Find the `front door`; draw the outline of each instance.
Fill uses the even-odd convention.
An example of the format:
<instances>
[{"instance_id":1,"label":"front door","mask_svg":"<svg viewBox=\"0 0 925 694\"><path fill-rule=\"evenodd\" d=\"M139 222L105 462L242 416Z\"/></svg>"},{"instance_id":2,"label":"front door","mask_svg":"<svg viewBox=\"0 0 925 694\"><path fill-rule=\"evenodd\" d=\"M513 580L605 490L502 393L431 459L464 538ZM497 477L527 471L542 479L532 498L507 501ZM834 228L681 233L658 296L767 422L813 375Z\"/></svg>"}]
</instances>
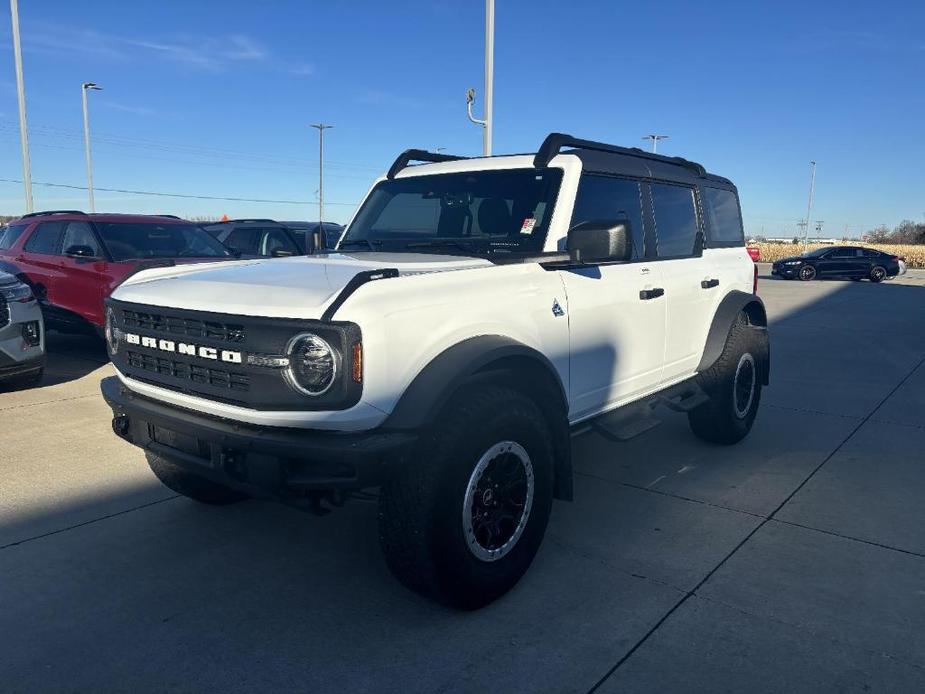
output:
<instances>
[{"instance_id":1,"label":"front door","mask_svg":"<svg viewBox=\"0 0 925 694\"><path fill-rule=\"evenodd\" d=\"M643 220L641 186L637 180L585 173L581 176L570 226L593 220L620 220L628 226L633 248L632 261L606 264L559 271L567 294L570 337L570 420L574 422L614 407L657 388L661 379L665 338L666 304L658 264L647 262L645 256L645 229Z\"/></svg>"}]
</instances>

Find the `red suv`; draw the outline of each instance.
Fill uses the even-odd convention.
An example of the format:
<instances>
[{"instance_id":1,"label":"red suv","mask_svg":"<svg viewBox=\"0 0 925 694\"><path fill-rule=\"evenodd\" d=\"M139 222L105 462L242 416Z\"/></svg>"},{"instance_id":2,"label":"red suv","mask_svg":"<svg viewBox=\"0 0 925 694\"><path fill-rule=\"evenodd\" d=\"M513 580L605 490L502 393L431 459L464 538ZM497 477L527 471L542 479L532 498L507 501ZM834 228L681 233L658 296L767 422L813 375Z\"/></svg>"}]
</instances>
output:
<instances>
[{"instance_id":1,"label":"red suv","mask_svg":"<svg viewBox=\"0 0 925 694\"><path fill-rule=\"evenodd\" d=\"M199 226L176 217L114 214L86 214L76 210L29 213L0 230L0 269L17 276L30 285L41 303L46 324L50 327L70 331L86 329L89 325L101 330L104 325L104 300L125 278L141 269L171 264L234 259L234 254Z\"/></svg>"}]
</instances>

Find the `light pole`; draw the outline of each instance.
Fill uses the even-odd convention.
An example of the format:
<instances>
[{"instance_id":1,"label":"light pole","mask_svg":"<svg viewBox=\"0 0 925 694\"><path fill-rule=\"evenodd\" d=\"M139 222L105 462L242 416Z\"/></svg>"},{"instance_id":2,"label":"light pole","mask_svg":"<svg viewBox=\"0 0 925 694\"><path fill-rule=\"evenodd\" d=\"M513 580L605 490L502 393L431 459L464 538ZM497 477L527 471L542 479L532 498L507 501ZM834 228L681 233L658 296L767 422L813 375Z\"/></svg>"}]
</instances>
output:
<instances>
[{"instance_id":1,"label":"light pole","mask_svg":"<svg viewBox=\"0 0 925 694\"><path fill-rule=\"evenodd\" d=\"M335 127L331 125L320 123L318 124L311 124L311 127L318 129L319 133L319 201L318 205L319 213L319 231L321 228L324 213L323 202L324 195L323 180L324 142L324 130Z\"/></svg>"},{"instance_id":2,"label":"light pole","mask_svg":"<svg viewBox=\"0 0 925 694\"><path fill-rule=\"evenodd\" d=\"M656 134L648 134L640 139L646 140L650 140L652 143L652 153L657 153L657 141L670 138L666 135Z\"/></svg>"},{"instance_id":3,"label":"light pole","mask_svg":"<svg viewBox=\"0 0 925 694\"><path fill-rule=\"evenodd\" d=\"M816 161L811 161L811 184L809 196L808 209L806 220L806 225L804 228L804 246L806 245L812 212L814 197L814 191L816 168Z\"/></svg>"},{"instance_id":4,"label":"light pole","mask_svg":"<svg viewBox=\"0 0 925 694\"><path fill-rule=\"evenodd\" d=\"M93 187L92 162L89 125L87 92L91 90L102 90L102 88L93 82L86 82L82 84L82 99L84 130L85 150L88 184L89 210L91 213L95 212L95 205Z\"/></svg>"},{"instance_id":5,"label":"light pole","mask_svg":"<svg viewBox=\"0 0 925 694\"><path fill-rule=\"evenodd\" d=\"M474 88L468 89L466 94L468 119L473 123L483 128L483 156L490 156L492 151L493 94L493 56L494 34L494 0L486 0L485 47L485 71L484 84L485 94L484 119L476 119L471 112L476 93Z\"/></svg>"},{"instance_id":6,"label":"light pole","mask_svg":"<svg viewBox=\"0 0 925 694\"><path fill-rule=\"evenodd\" d=\"M10 0L15 65L18 101L22 156L24 190L26 213L33 213L33 201L31 175L31 165L28 138L25 97L20 40L18 8L18 0Z\"/></svg>"}]
</instances>

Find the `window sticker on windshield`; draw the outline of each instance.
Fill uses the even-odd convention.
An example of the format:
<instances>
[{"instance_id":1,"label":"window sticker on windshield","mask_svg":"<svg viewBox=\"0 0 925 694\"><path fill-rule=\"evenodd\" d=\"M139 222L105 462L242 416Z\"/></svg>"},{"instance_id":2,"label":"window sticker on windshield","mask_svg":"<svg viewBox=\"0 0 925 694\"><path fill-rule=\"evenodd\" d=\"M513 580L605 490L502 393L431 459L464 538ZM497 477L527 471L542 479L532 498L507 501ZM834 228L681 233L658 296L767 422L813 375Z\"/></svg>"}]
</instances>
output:
<instances>
[{"instance_id":1,"label":"window sticker on windshield","mask_svg":"<svg viewBox=\"0 0 925 694\"><path fill-rule=\"evenodd\" d=\"M536 218L529 217L524 219L520 232L522 234L531 234L534 228L536 223Z\"/></svg>"}]
</instances>

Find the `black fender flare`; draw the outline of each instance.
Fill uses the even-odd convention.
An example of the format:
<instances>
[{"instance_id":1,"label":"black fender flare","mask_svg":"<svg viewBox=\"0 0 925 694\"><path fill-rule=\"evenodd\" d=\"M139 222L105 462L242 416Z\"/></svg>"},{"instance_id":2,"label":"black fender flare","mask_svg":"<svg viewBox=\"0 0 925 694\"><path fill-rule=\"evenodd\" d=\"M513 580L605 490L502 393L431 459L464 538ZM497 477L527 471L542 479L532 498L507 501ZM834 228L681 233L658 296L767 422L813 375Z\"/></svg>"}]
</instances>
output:
<instances>
[{"instance_id":1,"label":"black fender flare","mask_svg":"<svg viewBox=\"0 0 925 694\"><path fill-rule=\"evenodd\" d=\"M568 401L566 391L551 361L541 352L509 337L498 335L483 335L464 340L438 354L415 376L382 426L386 429L403 430L426 430L435 424L440 413L453 395L465 384L483 379L487 382L505 382L530 394L547 417L555 448L555 475L554 496L559 499L572 500L572 474L568 417Z\"/></svg>"},{"instance_id":2,"label":"black fender flare","mask_svg":"<svg viewBox=\"0 0 925 694\"><path fill-rule=\"evenodd\" d=\"M756 295L736 290L732 290L724 297L714 315L709 331L703 353L697 371L701 373L711 368L721 355L728 335L738 315L743 312L748 316L749 325L761 334L760 342L762 353L757 356L760 362L760 371L763 385L769 385L770 363L770 347L767 329L767 314L763 301Z\"/></svg>"}]
</instances>

